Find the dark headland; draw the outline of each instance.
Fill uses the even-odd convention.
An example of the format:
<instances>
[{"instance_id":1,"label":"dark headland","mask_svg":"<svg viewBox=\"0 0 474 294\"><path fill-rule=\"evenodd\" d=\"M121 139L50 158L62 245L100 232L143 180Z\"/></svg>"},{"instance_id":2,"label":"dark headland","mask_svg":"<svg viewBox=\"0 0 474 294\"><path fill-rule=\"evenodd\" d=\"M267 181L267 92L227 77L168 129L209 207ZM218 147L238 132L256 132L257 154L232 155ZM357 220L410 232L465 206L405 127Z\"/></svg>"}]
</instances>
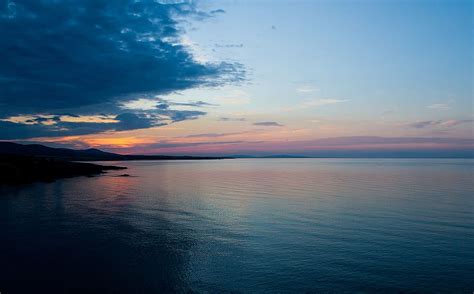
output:
<instances>
[{"instance_id":1,"label":"dark headland","mask_svg":"<svg viewBox=\"0 0 474 294\"><path fill-rule=\"evenodd\" d=\"M64 148L53 148L38 144L32 144L26 145L9 142L0 142L0 185L17 185L41 181L42 182L50 182L60 178L65 178L77 176L91 176L101 174L109 170L117 170L126 169L125 167L93 164L77 161L116 161L139 160L192 160L215 159L223 159L226 157L195 157L191 156L133 155L124 155L106 152L96 149L77 150Z\"/></svg>"},{"instance_id":2,"label":"dark headland","mask_svg":"<svg viewBox=\"0 0 474 294\"><path fill-rule=\"evenodd\" d=\"M25 184L35 182L51 182L57 179L78 176L91 176L101 174L109 170L115 170L126 169L125 167L113 166L107 166L88 163L74 162L50 158L30 156L4 155L0 155L0 184L13 185Z\"/></svg>"}]
</instances>

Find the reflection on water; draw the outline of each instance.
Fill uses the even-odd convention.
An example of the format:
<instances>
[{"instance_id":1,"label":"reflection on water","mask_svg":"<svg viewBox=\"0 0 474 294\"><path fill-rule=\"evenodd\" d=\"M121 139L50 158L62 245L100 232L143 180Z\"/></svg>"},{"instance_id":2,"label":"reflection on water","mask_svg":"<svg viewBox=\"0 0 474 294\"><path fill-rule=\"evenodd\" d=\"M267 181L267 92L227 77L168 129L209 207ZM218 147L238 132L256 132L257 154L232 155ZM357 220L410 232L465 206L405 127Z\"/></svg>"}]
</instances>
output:
<instances>
[{"instance_id":1,"label":"reflection on water","mask_svg":"<svg viewBox=\"0 0 474 294\"><path fill-rule=\"evenodd\" d=\"M193 291L204 292L239 291L243 292L394 291L459 291L472 292L474 265L474 162L470 160L296 159L238 160L216 161L119 162L114 164L129 166L128 173L135 177L116 177L114 172L95 178L84 177L62 180L48 184L36 184L21 188L0 188L0 226L2 237L0 248L0 292L5 293L28 292L102 291L121 292Z\"/></svg>"}]
</instances>

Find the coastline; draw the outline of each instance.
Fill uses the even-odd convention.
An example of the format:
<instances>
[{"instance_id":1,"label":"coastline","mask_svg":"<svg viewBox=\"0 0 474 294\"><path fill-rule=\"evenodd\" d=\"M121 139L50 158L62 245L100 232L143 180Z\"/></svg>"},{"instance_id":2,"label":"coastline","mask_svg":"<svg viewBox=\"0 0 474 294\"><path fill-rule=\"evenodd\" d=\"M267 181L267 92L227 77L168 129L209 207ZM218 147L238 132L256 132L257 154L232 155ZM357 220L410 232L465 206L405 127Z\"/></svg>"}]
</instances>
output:
<instances>
[{"instance_id":1,"label":"coastline","mask_svg":"<svg viewBox=\"0 0 474 294\"><path fill-rule=\"evenodd\" d=\"M0 155L0 185L15 186L37 182L53 182L58 179L80 176L92 176L102 174L110 170L119 170L128 169L125 167L101 165L89 163L67 161L50 158L45 158L32 156Z\"/></svg>"}]
</instances>

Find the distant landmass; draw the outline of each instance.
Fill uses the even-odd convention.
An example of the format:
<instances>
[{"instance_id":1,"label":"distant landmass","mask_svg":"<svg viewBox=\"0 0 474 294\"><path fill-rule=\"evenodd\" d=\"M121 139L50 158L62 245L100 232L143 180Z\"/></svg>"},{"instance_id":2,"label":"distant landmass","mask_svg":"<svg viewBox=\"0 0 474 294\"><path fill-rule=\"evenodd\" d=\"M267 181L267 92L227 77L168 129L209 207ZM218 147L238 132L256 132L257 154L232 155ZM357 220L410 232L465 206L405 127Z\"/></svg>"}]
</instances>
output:
<instances>
[{"instance_id":1,"label":"distant landmass","mask_svg":"<svg viewBox=\"0 0 474 294\"><path fill-rule=\"evenodd\" d=\"M144 155L125 155L102 151L97 149L91 149L77 150L65 148L53 148L38 144L21 144L2 141L0 145L0 185L5 184L14 185L39 181L54 181L55 179L76 176L91 176L103 173L109 170L125 169L124 167L92 164L80 161L118 161L141 160L207 160L241 158L315 158L330 157L341 158L348 157L359 158L363 157L403 158L473 158L473 152L450 153L422 152L382 152L336 153L327 153L321 152L320 156L290 155L284 154L255 156L251 155L232 155L225 157L199 156Z\"/></svg>"},{"instance_id":2,"label":"distant landmass","mask_svg":"<svg viewBox=\"0 0 474 294\"><path fill-rule=\"evenodd\" d=\"M10 142L0 142L0 155L36 156L34 157L52 158L71 161L113 161L136 160L198 160L221 159L230 158L230 157L188 156L177 156L155 155L124 155L102 151L97 149L93 149L77 150L65 148L55 148L49 147L39 144L21 144Z\"/></svg>"},{"instance_id":3,"label":"distant landmass","mask_svg":"<svg viewBox=\"0 0 474 294\"><path fill-rule=\"evenodd\" d=\"M278 155L255 156L249 155L232 155L229 157L234 158L291 158L313 158L309 156L295 155L290 155L280 154L282 155L277 154Z\"/></svg>"},{"instance_id":4,"label":"distant landmass","mask_svg":"<svg viewBox=\"0 0 474 294\"><path fill-rule=\"evenodd\" d=\"M215 159L222 159L226 157L204 157L182 156L164 156L158 155L154 156L142 155L123 155L106 152L96 149L76 150L64 148L53 148L38 144L33 144L27 145L10 142L0 142L0 185L14 185L25 184L35 182L50 182L60 178L65 178L77 176L91 176L103 173L109 170L115 170L126 169L125 167L102 165L79 162L76 161L115 161L138 160L192 160Z\"/></svg>"},{"instance_id":5,"label":"distant landmass","mask_svg":"<svg viewBox=\"0 0 474 294\"><path fill-rule=\"evenodd\" d=\"M52 158L15 155L0 155L0 185L14 185L25 184L35 182L51 182L57 179L78 176L91 176L101 174L109 170L117 170L126 169L125 167L111 166L107 166L88 163L74 162L59 160Z\"/></svg>"}]
</instances>

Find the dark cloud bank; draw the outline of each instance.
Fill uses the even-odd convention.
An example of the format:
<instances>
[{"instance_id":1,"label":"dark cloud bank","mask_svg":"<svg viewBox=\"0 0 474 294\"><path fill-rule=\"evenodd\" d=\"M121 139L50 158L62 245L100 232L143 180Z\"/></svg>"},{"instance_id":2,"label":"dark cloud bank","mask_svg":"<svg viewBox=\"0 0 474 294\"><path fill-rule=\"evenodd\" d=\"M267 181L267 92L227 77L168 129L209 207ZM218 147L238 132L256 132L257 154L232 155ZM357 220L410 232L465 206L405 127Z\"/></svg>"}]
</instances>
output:
<instances>
[{"instance_id":1,"label":"dark cloud bank","mask_svg":"<svg viewBox=\"0 0 474 294\"><path fill-rule=\"evenodd\" d=\"M218 85L229 82L237 82L243 79L243 70L240 65L227 63L205 64L197 62L186 48L178 42L183 32L177 21L190 18L198 20L225 12L218 10L207 13L199 10L193 4L163 4L150 0L66 0L62 1L44 0L2 0L0 4L0 54L3 58L0 67L0 139L9 139L48 136L80 135L112 130L118 131L156 126L171 121L193 119L206 113L198 110L172 110L173 105L164 102L155 110L139 111L123 110L119 105L124 101L168 93L194 87ZM61 121L61 112L76 116L106 114L116 118L116 123L74 123ZM10 117L19 115L36 115L36 120L27 124L4 121ZM41 115L57 115L56 121L47 125L41 120ZM204 106L205 102L201 102L196 105L187 106Z\"/></svg>"}]
</instances>

